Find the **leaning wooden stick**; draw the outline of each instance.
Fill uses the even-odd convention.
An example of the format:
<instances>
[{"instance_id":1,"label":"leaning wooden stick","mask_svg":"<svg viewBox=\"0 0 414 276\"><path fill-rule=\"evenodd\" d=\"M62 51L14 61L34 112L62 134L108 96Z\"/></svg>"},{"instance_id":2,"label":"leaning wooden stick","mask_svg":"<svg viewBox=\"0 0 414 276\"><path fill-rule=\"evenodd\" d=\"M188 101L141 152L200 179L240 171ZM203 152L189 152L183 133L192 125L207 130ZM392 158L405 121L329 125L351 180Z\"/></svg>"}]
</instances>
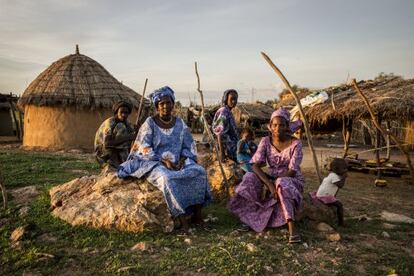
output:
<instances>
[{"instance_id":1,"label":"leaning wooden stick","mask_svg":"<svg viewBox=\"0 0 414 276\"><path fill-rule=\"evenodd\" d=\"M199 92L201 100L201 106L202 110L201 111L201 115L206 133L208 134L209 138L213 145L217 158L221 172L223 177L223 181L225 185L225 191L228 195L229 193L229 186L223 167L222 163L219 156L219 150L216 143L214 138L210 130L205 117L204 100L203 93L200 87L200 79L198 71L197 62L195 62L195 71L197 78L197 91Z\"/></svg>"},{"instance_id":2,"label":"leaning wooden stick","mask_svg":"<svg viewBox=\"0 0 414 276\"><path fill-rule=\"evenodd\" d=\"M147 88L148 78L146 78L144 86L142 96L141 94L141 99L140 104L138 110L136 122L136 126L138 126L140 119L140 118L142 111L146 89Z\"/></svg>"},{"instance_id":3,"label":"leaning wooden stick","mask_svg":"<svg viewBox=\"0 0 414 276\"><path fill-rule=\"evenodd\" d=\"M2 194L3 201L3 205L4 209L7 209L8 204L7 193L6 189L3 182L3 178L1 174L1 171L0 173L0 187Z\"/></svg>"},{"instance_id":4,"label":"leaning wooden stick","mask_svg":"<svg viewBox=\"0 0 414 276\"><path fill-rule=\"evenodd\" d=\"M384 130L379 123L373 110L365 95L360 89L355 79L353 79L352 82L354 87L356 91L360 96L364 102L369 112L373 122L376 128L381 132L383 136L389 135L391 139L397 146L401 152L405 155L407 162L408 167L410 172L412 184L414 185L414 169L408 152L391 132Z\"/></svg>"},{"instance_id":5,"label":"leaning wooden stick","mask_svg":"<svg viewBox=\"0 0 414 276\"><path fill-rule=\"evenodd\" d=\"M309 146L313 159L316 172L319 182L320 184L322 180L322 178L319 170L319 166L317 157L314 149L312 137L308 123L299 98L295 92L292 88L290 84L283 74L268 56L263 52L261 52L261 53L264 58L276 73L282 80L286 87L290 92L294 98L299 108L300 113L303 119L304 126Z\"/></svg>"}]
</instances>

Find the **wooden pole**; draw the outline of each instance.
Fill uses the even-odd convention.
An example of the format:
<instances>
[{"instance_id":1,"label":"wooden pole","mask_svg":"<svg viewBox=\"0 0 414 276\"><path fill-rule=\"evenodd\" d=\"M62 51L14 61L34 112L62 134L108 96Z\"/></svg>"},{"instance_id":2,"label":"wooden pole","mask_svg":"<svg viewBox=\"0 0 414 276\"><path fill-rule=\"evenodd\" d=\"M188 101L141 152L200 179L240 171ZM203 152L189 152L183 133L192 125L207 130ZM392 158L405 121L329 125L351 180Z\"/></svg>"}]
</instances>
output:
<instances>
[{"instance_id":1,"label":"wooden pole","mask_svg":"<svg viewBox=\"0 0 414 276\"><path fill-rule=\"evenodd\" d=\"M388 133L390 132L390 122L388 121L385 122L386 126L387 133L386 138L386 159L387 161L390 160L391 153L390 144L390 137Z\"/></svg>"},{"instance_id":2,"label":"wooden pole","mask_svg":"<svg viewBox=\"0 0 414 276\"><path fill-rule=\"evenodd\" d=\"M2 193L3 203L3 208L6 209L7 209L8 205L7 192L5 186L3 182L4 182L3 176L2 175L0 170L0 188Z\"/></svg>"},{"instance_id":3,"label":"wooden pole","mask_svg":"<svg viewBox=\"0 0 414 276\"><path fill-rule=\"evenodd\" d=\"M354 87L356 91L360 96L364 102L377 129L385 136L388 134L393 142L396 144L399 149L405 156L407 161L407 165L409 169L412 183L414 186L414 169L410 158L409 153L402 145L394 135L390 132L385 131L378 122L374 113L366 97L363 93L359 88L357 83L355 79L352 80Z\"/></svg>"},{"instance_id":4,"label":"wooden pole","mask_svg":"<svg viewBox=\"0 0 414 276\"><path fill-rule=\"evenodd\" d=\"M303 119L304 127L307 138L308 144L313 158L315 169L318 179L320 183L322 182L322 178L319 169L318 160L314 149L312 137L309 125L308 124L305 113L304 113L302 105L299 98L295 92L292 88L290 84L283 74L277 67L269 57L263 52L261 52L261 53L264 58L282 80L286 87L290 92L295 99L296 102L299 108L299 110Z\"/></svg>"},{"instance_id":5,"label":"wooden pole","mask_svg":"<svg viewBox=\"0 0 414 276\"><path fill-rule=\"evenodd\" d=\"M12 112L12 116L15 124L17 139L18 138L20 141L22 137L21 137L19 124L17 120L17 118L15 112L16 110L13 103L12 99L9 99L9 104Z\"/></svg>"},{"instance_id":6,"label":"wooden pole","mask_svg":"<svg viewBox=\"0 0 414 276\"><path fill-rule=\"evenodd\" d=\"M219 150L214 138L210 130L206 120L205 115L204 100L203 93L200 87L200 78L199 76L197 62L195 62L195 71L197 79L197 91L199 92L201 100L201 115L206 133L207 133L209 138L213 145L217 158L222 175L225 186L225 191L230 197L229 190L229 186L224 170L222 163L219 157Z\"/></svg>"},{"instance_id":7,"label":"wooden pole","mask_svg":"<svg viewBox=\"0 0 414 276\"><path fill-rule=\"evenodd\" d=\"M353 123L351 119L347 118L349 119L346 119L345 129L344 142L344 153L343 157L345 158L348 154L350 142L351 142L352 132Z\"/></svg>"},{"instance_id":8,"label":"wooden pole","mask_svg":"<svg viewBox=\"0 0 414 276\"><path fill-rule=\"evenodd\" d=\"M143 90L141 97L141 99L140 104L138 110L136 122L136 126L138 129L138 125L140 120L140 114L141 116L143 106L146 89L147 88L148 78L146 78Z\"/></svg>"},{"instance_id":9,"label":"wooden pole","mask_svg":"<svg viewBox=\"0 0 414 276\"><path fill-rule=\"evenodd\" d=\"M381 133L379 129L377 127L376 132L375 150L375 154L377 169L377 178L380 179L381 179L381 169L380 154L380 150L381 144L380 146L381 138ZM381 117L379 116L377 116L378 124L381 125Z\"/></svg>"}]
</instances>

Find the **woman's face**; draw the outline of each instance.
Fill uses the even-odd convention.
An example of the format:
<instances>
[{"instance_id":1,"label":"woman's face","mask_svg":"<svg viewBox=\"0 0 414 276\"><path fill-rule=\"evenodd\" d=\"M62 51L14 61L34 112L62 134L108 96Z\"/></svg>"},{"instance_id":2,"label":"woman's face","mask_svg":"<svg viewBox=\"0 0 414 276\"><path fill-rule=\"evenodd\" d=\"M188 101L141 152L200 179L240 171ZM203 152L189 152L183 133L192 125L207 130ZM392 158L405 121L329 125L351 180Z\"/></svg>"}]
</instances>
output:
<instances>
[{"instance_id":1,"label":"woman's face","mask_svg":"<svg viewBox=\"0 0 414 276\"><path fill-rule=\"evenodd\" d=\"M288 134L288 127L287 122L284 118L280 117L274 117L271 122L269 127L272 134L272 136L282 137Z\"/></svg>"},{"instance_id":2,"label":"woman's face","mask_svg":"<svg viewBox=\"0 0 414 276\"><path fill-rule=\"evenodd\" d=\"M167 117L171 116L174 105L174 104L170 97L168 96L163 96L158 103L157 107L156 109L158 114L162 117Z\"/></svg>"},{"instance_id":3,"label":"woman's face","mask_svg":"<svg viewBox=\"0 0 414 276\"><path fill-rule=\"evenodd\" d=\"M237 104L238 98L238 94L234 92L233 92L229 93L229 94L227 98L227 103L226 103L230 108L234 108Z\"/></svg>"},{"instance_id":4,"label":"woman's face","mask_svg":"<svg viewBox=\"0 0 414 276\"><path fill-rule=\"evenodd\" d=\"M129 108L122 106L118 109L117 114L117 119L121 121L126 121L129 115L130 115L130 111Z\"/></svg>"}]
</instances>

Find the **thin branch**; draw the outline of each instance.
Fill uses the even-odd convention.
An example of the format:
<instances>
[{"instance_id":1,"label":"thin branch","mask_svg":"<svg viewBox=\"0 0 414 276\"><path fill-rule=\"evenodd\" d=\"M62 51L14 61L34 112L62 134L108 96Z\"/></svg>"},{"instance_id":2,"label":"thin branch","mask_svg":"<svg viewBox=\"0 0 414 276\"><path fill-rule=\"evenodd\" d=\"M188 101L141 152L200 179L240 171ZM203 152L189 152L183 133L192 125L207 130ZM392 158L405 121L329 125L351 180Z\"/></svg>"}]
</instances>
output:
<instances>
[{"instance_id":1,"label":"thin branch","mask_svg":"<svg viewBox=\"0 0 414 276\"><path fill-rule=\"evenodd\" d=\"M302 105L299 98L295 92L292 88L290 84L283 74L268 56L263 52L261 52L261 53L264 58L276 73L281 79L294 98L299 108L299 110L303 119L304 126L310 150L313 158L315 169L319 181L321 184L322 178L319 169L318 160L314 149L312 137L311 133L305 113L304 113Z\"/></svg>"},{"instance_id":2,"label":"thin branch","mask_svg":"<svg viewBox=\"0 0 414 276\"><path fill-rule=\"evenodd\" d=\"M139 106L137 116L136 122L136 126L138 126L140 118L140 116L142 112L142 111L146 89L147 88L148 78L146 78L143 90L141 97L140 105Z\"/></svg>"},{"instance_id":3,"label":"thin branch","mask_svg":"<svg viewBox=\"0 0 414 276\"><path fill-rule=\"evenodd\" d=\"M210 130L206 120L205 115L204 100L203 93L200 87L200 78L199 76L197 62L195 62L195 71L197 79L197 91L199 92L201 100L201 114L203 122L204 127L206 132L207 133L210 140L213 145L217 158L222 175L225 186L225 191L228 195L229 193L229 186L222 163L219 157L219 150L216 143L214 138Z\"/></svg>"},{"instance_id":4,"label":"thin branch","mask_svg":"<svg viewBox=\"0 0 414 276\"><path fill-rule=\"evenodd\" d=\"M0 187L2 194L3 201L3 205L4 209L7 209L8 205L7 191L6 190L5 186L3 182L4 182L4 180L0 171Z\"/></svg>"}]
</instances>

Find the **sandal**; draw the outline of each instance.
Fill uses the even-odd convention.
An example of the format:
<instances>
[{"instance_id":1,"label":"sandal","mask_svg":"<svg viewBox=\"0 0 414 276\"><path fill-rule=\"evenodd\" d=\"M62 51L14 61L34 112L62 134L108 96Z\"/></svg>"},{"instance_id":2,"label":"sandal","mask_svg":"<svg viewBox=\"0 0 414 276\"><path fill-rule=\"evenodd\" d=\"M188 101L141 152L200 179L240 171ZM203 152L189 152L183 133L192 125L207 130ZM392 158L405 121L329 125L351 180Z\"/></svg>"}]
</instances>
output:
<instances>
[{"instance_id":1,"label":"sandal","mask_svg":"<svg viewBox=\"0 0 414 276\"><path fill-rule=\"evenodd\" d=\"M252 229L246 224L243 224L235 231L242 232L248 232Z\"/></svg>"},{"instance_id":2,"label":"sandal","mask_svg":"<svg viewBox=\"0 0 414 276\"><path fill-rule=\"evenodd\" d=\"M289 244L300 243L301 243L301 239L300 235L292 235L290 236L289 237Z\"/></svg>"}]
</instances>

